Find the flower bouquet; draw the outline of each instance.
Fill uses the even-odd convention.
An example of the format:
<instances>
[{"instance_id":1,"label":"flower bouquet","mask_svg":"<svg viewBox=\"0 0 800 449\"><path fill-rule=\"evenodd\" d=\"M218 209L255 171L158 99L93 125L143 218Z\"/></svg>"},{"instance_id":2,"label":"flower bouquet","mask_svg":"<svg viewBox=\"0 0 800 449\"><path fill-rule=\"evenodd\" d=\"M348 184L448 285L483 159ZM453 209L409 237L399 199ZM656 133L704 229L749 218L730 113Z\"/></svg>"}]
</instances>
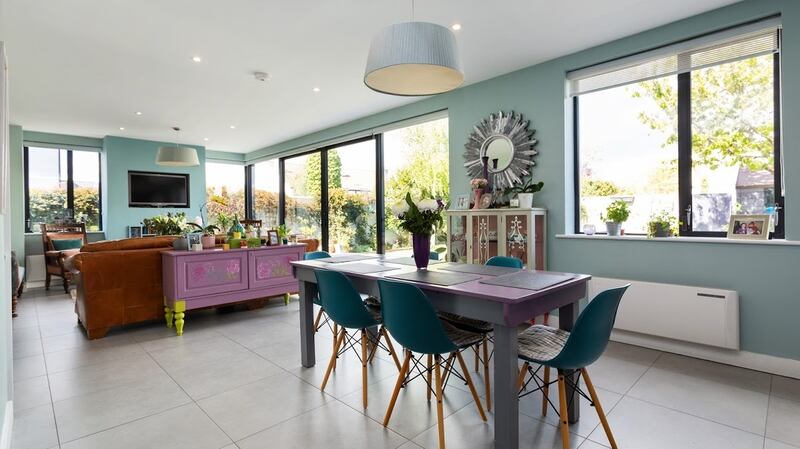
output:
<instances>
[{"instance_id":1,"label":"flower bouquet","mask_svg":"<svg viewBox=\"0 0 800 449\"><path fill-rule=\"evenodd\" d=\"M392 206L392 212L400 219L400 228L412 234L415 263L418 269L427 268L430 255L430 238L436 227L443 225L442 211L445 205L440 200L426 199L415 202L408 193L404 201Z\"/></svg>"}]
</instances>

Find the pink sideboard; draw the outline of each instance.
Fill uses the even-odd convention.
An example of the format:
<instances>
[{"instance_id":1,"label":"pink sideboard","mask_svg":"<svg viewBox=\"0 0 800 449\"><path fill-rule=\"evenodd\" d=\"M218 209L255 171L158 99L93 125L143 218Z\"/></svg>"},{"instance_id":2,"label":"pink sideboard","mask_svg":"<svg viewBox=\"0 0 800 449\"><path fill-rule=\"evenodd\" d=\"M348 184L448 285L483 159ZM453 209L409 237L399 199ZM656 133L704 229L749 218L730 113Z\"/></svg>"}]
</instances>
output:
<instances>
[{"instance_id":1,"label":"pink sideboard","mask_svg":"<svg viewBox=\"0 0 800 449\"><path fill-rule=\"evenodd\" d=\"M288 299L289 293L298 291L298 282L293 275L291 261L302 260L306 245L299 244L228 250L206 250L201 252L185 251L162 251L163 282L165 317L168 328L175 324L178 336L183 333L185 311L283 294Z\"/></svg>"}]
</instances>

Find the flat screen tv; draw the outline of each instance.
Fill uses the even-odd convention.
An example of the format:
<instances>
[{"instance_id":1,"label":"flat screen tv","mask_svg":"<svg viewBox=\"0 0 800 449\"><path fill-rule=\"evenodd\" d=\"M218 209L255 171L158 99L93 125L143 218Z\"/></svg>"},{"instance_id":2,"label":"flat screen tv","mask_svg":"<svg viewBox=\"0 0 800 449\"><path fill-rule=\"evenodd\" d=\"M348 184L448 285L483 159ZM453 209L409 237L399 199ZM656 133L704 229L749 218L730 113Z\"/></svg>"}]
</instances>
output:
<instances>
[{"instance_id":1,"label":"flat screen tv","mask_svg":"<svg viewBox=\"0 0 800 449\"><path fill-rule=\"evenodd\" d=\"M183 174L163 173L153 172L128 171L129 193L129 207L167 207L186 208L190 207L189 200L189 174Z\"/></svg>"}]
</instances>

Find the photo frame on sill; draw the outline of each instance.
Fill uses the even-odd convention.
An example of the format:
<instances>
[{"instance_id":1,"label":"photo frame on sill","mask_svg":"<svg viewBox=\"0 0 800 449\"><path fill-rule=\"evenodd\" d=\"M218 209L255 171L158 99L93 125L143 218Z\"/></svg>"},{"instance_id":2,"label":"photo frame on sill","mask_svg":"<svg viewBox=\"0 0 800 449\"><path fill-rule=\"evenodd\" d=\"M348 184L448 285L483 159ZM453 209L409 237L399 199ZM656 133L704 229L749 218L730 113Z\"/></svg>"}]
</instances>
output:
<instances>
[{"instance_id":1,"label":"photo frame on sill","mask_svg":"<svg viewBox=\"0 0 800 449\"><path fill-rule=\"evenodd\" d=\"M731 239L752 240L768 240L770 231L770 222L771 216L766 214L760 215L735 214L730 216L727 238Z\"/></svg>"},{"instance_id":2,"label":"photo frame on sill","mask_svg":"<svg viewBox=\"0 0 800 449\"><path fill-rule=\"evenodd\" d=\"M278 235L277 230L271 230L267 231L267 244L270 246L275 246L280 244Z\"/></svg>"},{"instance_id":3,"label":"photo frame on sill","mask_svg":"<svg viewBox=\"0 0 800 449\"><path fill-rule=\"evenodd\" d=\"M458 195L454 195L451 203L450 210L465 210L469 209L470 201L470 194L460 194Z\"/></svg>"}]
</instances>

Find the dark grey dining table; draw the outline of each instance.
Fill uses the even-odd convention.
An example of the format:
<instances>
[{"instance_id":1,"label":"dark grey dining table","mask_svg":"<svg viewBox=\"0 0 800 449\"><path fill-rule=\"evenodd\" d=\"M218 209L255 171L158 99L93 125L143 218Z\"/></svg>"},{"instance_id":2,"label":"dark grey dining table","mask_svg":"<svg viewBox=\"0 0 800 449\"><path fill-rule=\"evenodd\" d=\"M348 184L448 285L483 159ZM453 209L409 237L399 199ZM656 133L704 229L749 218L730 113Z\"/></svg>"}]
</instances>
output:
<instances>
[{"instance_id":1,"label":"dark grey dining table","mask_svg":"<svg viewBox=\"0 0 800 449\"><path fill-rule=\"evenodd\" d=\"M495 449L517 449L519 445L519 411L517 378L519 373L518 354L518 327L533 318L555 309L559 309L559 328L571 331L579 312L579 301L586 297L589 275L571 274L571 278L561 283L537 290L485 284L480 281L491 277L475 275L473 280L455 285L446 286L420 282L392 279L387 276L416 271L415 267L400 264L394 265L385 255L354 262L333 263L316 260L291 262L300 285L300 329L302 366L309 367L315 366L315 352L313 318L313 299L317 293L314 270L329 270L340 271L351 280L359 292L378 296L378 280L385 279L411 283L423 290L436 309L494 323L494 417ZM571 422L577 422L580 416L579 401L570 401L569 417ZM380 267L397 266L397 270L362 273L365 263ZM359 272L347 272L347 264L359 264ZM576 380L577 373L569 371L564 374ZM567 395L572 398L572 392L568 387ZM428 270L438 270L434 265ZM563 273L545 272L551 274Z\"/></svg>"}]
</instances>

